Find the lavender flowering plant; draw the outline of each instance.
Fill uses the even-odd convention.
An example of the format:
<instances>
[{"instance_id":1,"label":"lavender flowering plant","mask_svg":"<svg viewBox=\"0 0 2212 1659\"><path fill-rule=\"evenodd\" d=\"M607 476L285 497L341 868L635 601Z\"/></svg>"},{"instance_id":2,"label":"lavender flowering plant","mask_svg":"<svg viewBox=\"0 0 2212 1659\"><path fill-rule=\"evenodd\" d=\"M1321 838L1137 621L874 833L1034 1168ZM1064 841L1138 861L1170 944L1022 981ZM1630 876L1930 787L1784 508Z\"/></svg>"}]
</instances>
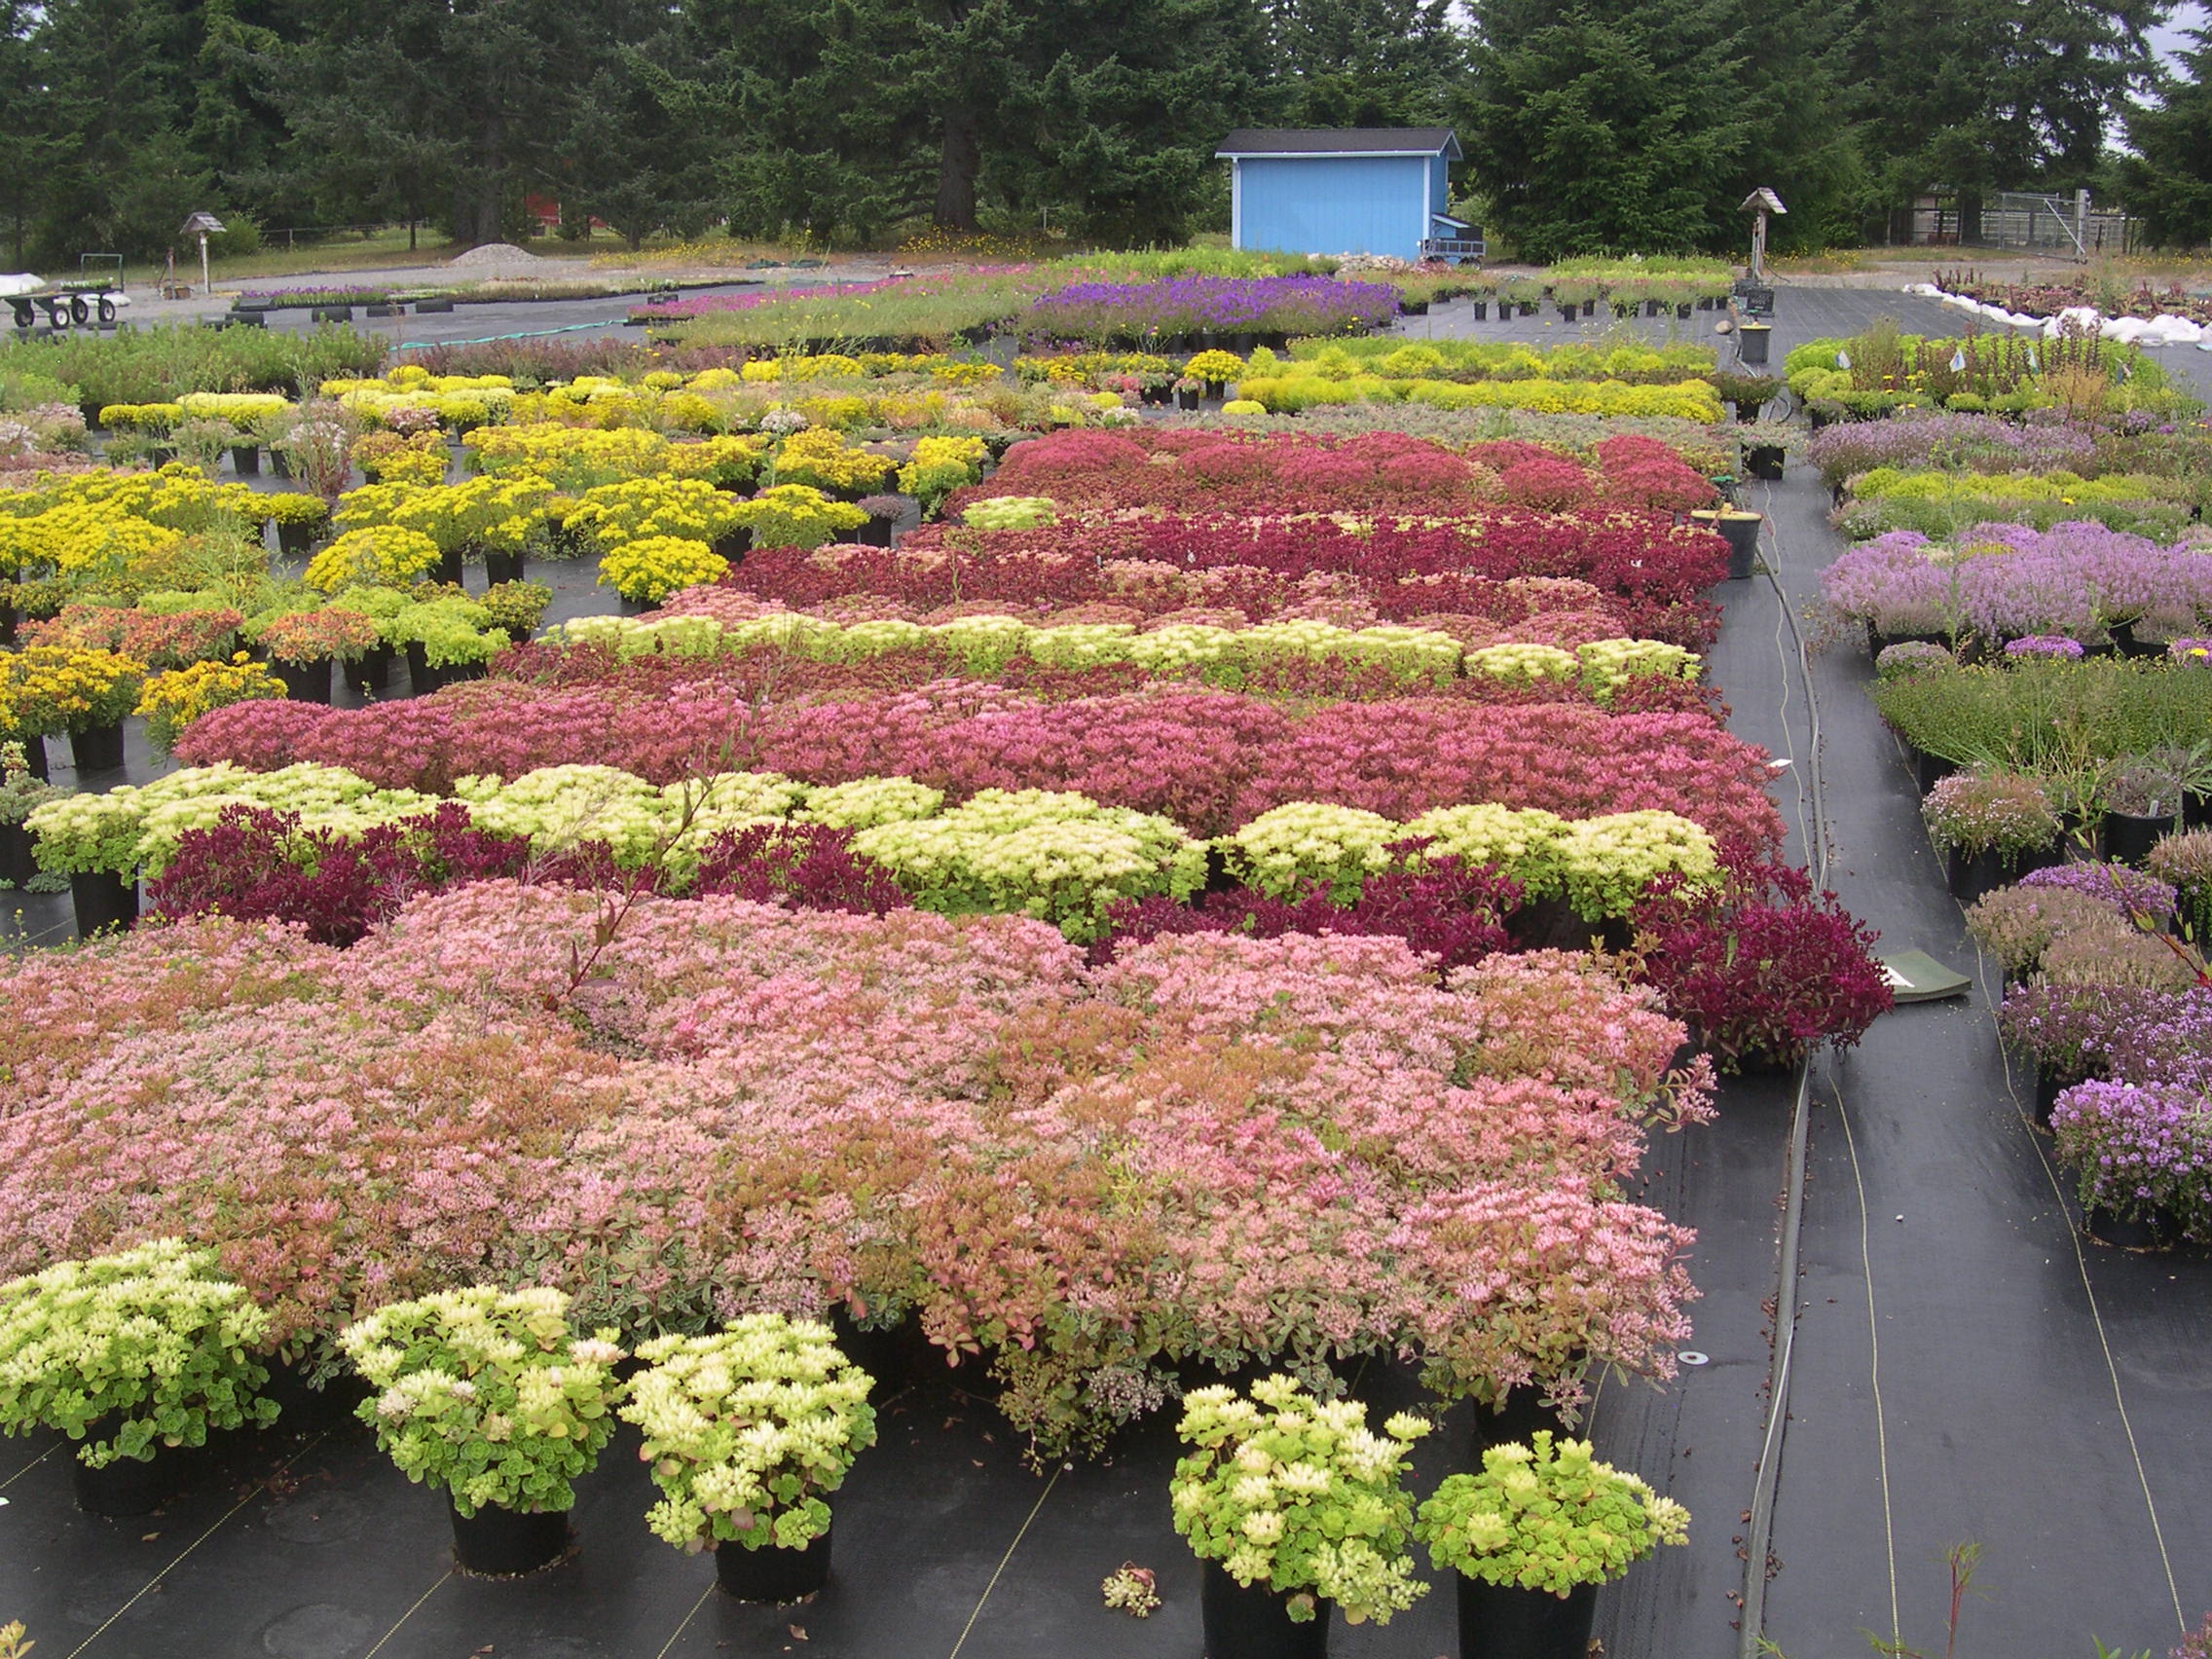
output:
<instances>
[{"instance_id":1,"label":"lavender flowering plant","mask_svg":"<svg viewBox=\"0 0 2212 1659\"><path fill-rule=\"evenodd\" d=\"M2212 1238L2212 1103L2200 1091L2172 1085L2089 1081L2071 1088L2059 1096L2051 1116L2057 1158L2076 1171L2080 1201L2128 1219L2147 1220L2162 1212L2173 1219L2185 1239Z\"/></svg>"},{"instance_id":2,"label":"lavender flowering plant","mask_svg":"<svg viewBox=\"0 0 2212 1659\"><path fill-rule=\"evenodd\" d=\"M1039 298L1019 321L1024 336L1102 344L1161 340L1205 333L1260 332L1304 335L1341 334L1381 326L1398 313L1399 290L1388 284L1339 281L1318 276L1252 277L1185 276L1144 283L1079 282Z\"/></svg>"},{"instance_id":3,"label":"lavender flowering plant","mask_svg":"<svg viewBox=\"0 0 2212 1659\"><path fill-rule=\"evenodd\" d=\"M2074 862L2035 870L2023 876L2018 885L2029 888L2070 891L2093 898L2120 916L2160 928L2175 915L2177 897L2175 886L2124 865L2102 862Z\"/></svg>"}]
</instances>

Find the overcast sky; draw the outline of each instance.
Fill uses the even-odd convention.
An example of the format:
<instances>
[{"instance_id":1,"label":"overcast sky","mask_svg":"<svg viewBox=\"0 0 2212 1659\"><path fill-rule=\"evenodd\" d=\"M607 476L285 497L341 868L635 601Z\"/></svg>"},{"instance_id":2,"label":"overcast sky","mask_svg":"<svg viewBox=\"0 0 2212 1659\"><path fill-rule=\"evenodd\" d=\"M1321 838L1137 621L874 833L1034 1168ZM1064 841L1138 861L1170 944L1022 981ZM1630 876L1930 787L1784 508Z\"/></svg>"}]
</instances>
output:
<instances>
[{"instance_id":1,"label":"overcast sky","mask_svg":"<svg viewBox=\"0 0 2212 1659\"><path fill-rule=\"evenodd\" d=\"M2170 22L2162 28L2152 31L2152 39L2164 52L2170 55L2181 44L2181 29L2203 26L2206 16L2206 8L2198 4L2186 4L2177 7Z\"/></svg>"}]
</instances>

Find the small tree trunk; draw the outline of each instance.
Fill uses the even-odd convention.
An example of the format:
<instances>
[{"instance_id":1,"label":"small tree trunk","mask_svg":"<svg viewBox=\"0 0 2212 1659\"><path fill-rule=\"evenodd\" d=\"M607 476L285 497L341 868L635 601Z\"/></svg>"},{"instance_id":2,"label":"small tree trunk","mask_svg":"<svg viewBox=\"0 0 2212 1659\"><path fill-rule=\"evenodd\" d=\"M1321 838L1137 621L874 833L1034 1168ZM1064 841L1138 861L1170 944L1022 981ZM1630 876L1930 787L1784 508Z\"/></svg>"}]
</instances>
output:
<instances>
[{"instance_id":1,"label":"small tree trunk","mask_svg":"<svg viewBox=\"0 0 2212 1659\"><path fill-rule=\"evenodd\" d=\"M976 185L980 163L980 140L975 115L964 109L953 109L944 117L940 165L934 218L936 225L970 231L977 229Z\"/></svg>"}]
</instances>

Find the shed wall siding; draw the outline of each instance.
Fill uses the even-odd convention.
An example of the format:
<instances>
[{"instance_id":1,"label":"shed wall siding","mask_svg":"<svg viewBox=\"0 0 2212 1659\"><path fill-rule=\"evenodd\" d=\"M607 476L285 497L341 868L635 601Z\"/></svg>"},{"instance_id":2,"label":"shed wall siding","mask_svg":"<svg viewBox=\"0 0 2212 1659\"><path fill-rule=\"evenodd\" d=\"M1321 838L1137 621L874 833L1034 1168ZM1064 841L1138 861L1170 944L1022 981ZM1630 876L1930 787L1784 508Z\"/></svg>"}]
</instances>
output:
<instances>
[{"instance_id":1,"label":"shed wall siding","mask_svg":"<svg viewBox=\"0 0 2212 1659\"><path fill-rule=\"evenodd\" d=\"M1419 157L1253 158L1236 162L1236 245L1254 250L1327 254L1362 251L1415 260L1429 221L1430 165Z\"/></svg>"}]
</instances>

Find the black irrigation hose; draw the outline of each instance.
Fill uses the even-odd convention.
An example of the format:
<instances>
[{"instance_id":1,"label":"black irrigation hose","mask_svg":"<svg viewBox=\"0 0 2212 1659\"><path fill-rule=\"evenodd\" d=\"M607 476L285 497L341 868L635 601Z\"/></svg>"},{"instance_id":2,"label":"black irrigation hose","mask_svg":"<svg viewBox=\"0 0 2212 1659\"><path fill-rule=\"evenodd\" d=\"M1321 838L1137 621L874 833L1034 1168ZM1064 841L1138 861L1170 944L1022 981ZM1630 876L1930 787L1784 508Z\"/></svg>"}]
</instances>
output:
<instances>
[{"instance_id":1,"label":"black irrigation hose","mask_svg":"<svg viewBox=\"0 0 2212 1659\"><path fill-rule=\"evenodd\" d=\"M1783 1439L1788 1414L1808 1152L1812 1055L1808 1053L1798 1069L1788 1146L1774 1316L1775 1341L1767 1407L1745 1541L1745 1579L1739 1620L1739 1659L1759 1659L1763 1644L1763 1608ZM1780 535L1772 536L1777 558L1763 568L1795 649L1796 671L1808 704L1807 754L1792 756L1801 804L1809 789L1812 812L1803 831L1817 888L1827 887L1830 860L1821 758L1822 734L1821 712L1807 646L1788 594L1779 577ZM1789 664L1777 628L1777 647L1784 657L1785 715Z\"/></svg>"}]
</instances>

